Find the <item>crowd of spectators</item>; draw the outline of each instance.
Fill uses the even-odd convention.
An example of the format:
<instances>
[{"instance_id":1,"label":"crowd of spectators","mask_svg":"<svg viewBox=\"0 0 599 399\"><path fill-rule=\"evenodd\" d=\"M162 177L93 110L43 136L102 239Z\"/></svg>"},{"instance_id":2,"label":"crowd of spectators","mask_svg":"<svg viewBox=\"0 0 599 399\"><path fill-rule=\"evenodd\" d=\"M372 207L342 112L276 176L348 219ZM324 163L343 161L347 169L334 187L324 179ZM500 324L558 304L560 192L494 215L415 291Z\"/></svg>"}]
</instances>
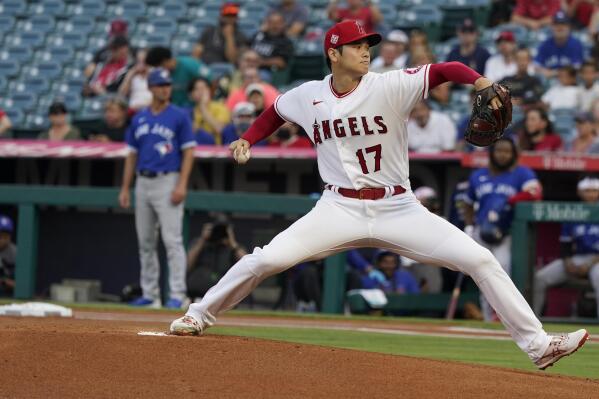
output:
<instances>
[{"instance_id":1,"label":"crowd of spectators","mask_svg":"<svg viewBox=\"0 0 599 399\"><path fill-rule=\"evenodd\" d=\"M431 62L460 61L491 79L503 83L511 89L514 102L514 120L508 133L525 150L595 153L599 150L597 135L599 128L599 86L597 82L599 61L599 3L586 0L539 0L493 1L489 26L478 26L474 20L465 19L456 27L455 38L448 40L447 52L439 52L424 31L417 29L403 31L395 28L374 1L350 0L342 3L332 0L325 12L331 22L355 18L368 30L378 30L384 32L384 40L374 51L370 70L380 73L396 69L414 67ZM48 108L48 129L39 134L39 139L68 140L122 141L128 122L135 112L147 106L152 98L146 82L150 68L161 67L170 71L173 82L172 102L188 110L198 143L202 145L223 145L238 137L251 119L247 111L252 108L253 118L274 103L280 89L273 82L276 74L289 68L298 44L307 37L310 12L303 3L293 0L279 0L268 12L255 35L247 37L239 26L240 5L233 3L223 3L217 23L202 29L189 55L176 55L173 49L166 47L136 48L132 46L126 20L111 21L106 45L97 50L92 59L82 72L86 80L81 93L85 98L94 97L103 101L103 118L96 123L78 127L73 110L67 109L66 102L56 101ZM458 110L456 98L473 98L466 87L447 83L432 90L426 100L416 106L408 124L409 149L417 152L475 151L462 140L470 108L466 100ZM261 145L295 147L310 146L308 135L298 126L284 126L281 133ZM0 109L0 137L11 129L10 118ZM529 34L537 34L539 38L533 47L518 29L523 29ZM491 45L484 32L496 26L505 27L496 31Z\"/></svg>"}]
</instances>

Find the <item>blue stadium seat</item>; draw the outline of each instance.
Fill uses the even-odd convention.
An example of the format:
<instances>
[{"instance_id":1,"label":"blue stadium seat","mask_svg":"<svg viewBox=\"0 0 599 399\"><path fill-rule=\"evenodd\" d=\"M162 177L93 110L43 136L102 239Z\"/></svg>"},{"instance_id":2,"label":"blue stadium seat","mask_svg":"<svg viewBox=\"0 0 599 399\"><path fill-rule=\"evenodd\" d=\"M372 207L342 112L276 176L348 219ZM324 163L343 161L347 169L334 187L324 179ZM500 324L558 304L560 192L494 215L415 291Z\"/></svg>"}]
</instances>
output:
<instances>
[{"instance_id":1,"label":"blue stadium seat","mask_svg":"<svg viewBox=\"0 0 599 399\"><path fill-rule=\"evenodd\" d=\"M71 61L74 56L74 52L72 48L63 46L49 46L48 49L36 55L36 59L40 61L54 61L59 63L64 64Z\"/></svg>"},{"instance_id":2,"label":"blue stadium seat","mask_svg":"<svg viewBox=\"0 0 599 399\"><path fill-rule=\"evenodd\" d=\"M146 6L143 2L127 0L119 4L117 4L113 12L113 16L128 18L133 18L138 19L146 16Z\"/></svg>"},{"instance_id":3,"label":"blue stadium seat","mask_svg":"<svg viewBox=\"0 0 599 399\"><path fill-rule=\"evenodd\" d=\"M21 123L22 127L26 129L37 130L44 131L48 129L50 125L48 115L41 113L35 114L28 114Z\"/></svg>"},{"instance_id":4,"label":"blue stadium seat","mask_svg":"<svg viewBox=\"0 0 599 399\"><path fill-rule=\"evenodd\" d=\"M84 74L83 76L83 71L81 68L67 67L63 69L63 78L65 81L69 81L72 79L80 79L84 81L85 79Z\"/></svg>"},{"instance_id":5,"label":"blue stadium seat","mask_svg":"<svg viewBox=\"0 0 599 399\"><path fill-rule=\"evenodd\" d=\"M227 75L231 76L235 70L235 66L233 64L229 63L214 63L210 65L211 74L212 72L212 78L216 79L222 76Z\"/></svg>"},{"instance_id":6,"label":"blue stadium seat","mask_svg":"<svg viewBox=\"0 0 599 399\"><path fill-rule=\"evenodd\" d=\"M135 38L132 42L133 46L140 48L147 48L157 46L167 46L167 47L171 45L171 36L163 34L152 34L144 36Z\"/></svg>"},{"instance_id":7,"label":"blue stadium seat","mask_svg":"<svg viewBox=\"0 0 599 399\"><path fill-rule=\"evenodd\" d=\"M12 104L7 106L7 108L15 108L20 109L24 111L30 111L34 109L36 105L36 97L33 93L22 92L18 92L14 93L11 93L10 98L4 104Z\"/></svg>"},{"instance_id":8,"label":"blue stadium seat","mask_svg":"<svg viewBox=\"0 0 599 399\"><path fill-rule=\"evenodd\" d=\"M9 15L0 15L0 35L12 31L12 30L15 25L15 19L13 16Z\"/></svg>"},{"instance_id":9,"label":"blue stadium seat","mask_svg":"<svg viewBox=\"0 0 599 399\"><path fill-rule=\"evenodd\" d=\"M69 47L75 49L81 49L87 46L87 37L76 32L66 32L64 33L56 34L49 37L48 44L54 46L64 46Z\"/></svg>"},{"instance_id":10,"label":"blue stadium seat","mask_svg":"<svg viewBox=\"0 0 599 399\"><path fill-rule=\"evenodd\" d=\"M196 40L200 37L201 33L206 26L213 25L213 21L203 20L194 20L194 23L186 23L178 24L177 36L186 38L188 40Z\"/></svg>"},{"instance_id":11,"label":"blue stadium seat","mask_svg":"<svg viewBox=\"0 0 599 399\"><path fill-rule=\"evenodd\" d=\"M151 19L148 23L138 25L137 34L147 35L148 34L165 34L171 36L176 33L178 28L176 22L169 18L163 17Z\"/></svg>"},{"instance_id":12,"label":"blue stadium seat","mask_svg":"<svg viewBox=\"0 0 599 399\"><path fill-rule=\"evenodd\" d=\"M30 18L21 22L17 23L17 30L28 32L41 32L42 34L46 34L53 31L55 24L53 16L43 15L35 15Z\"/></svg>"},{"instance_id":13,"label":"blue stadium seat","mask_svg":"<svg viewBox=\"0 0 599 399\"><path fill-rule=\"evenodd\" d=\"M4 93L7 86L7 80L4 76L0 76L0 93Z\"/></svg>"},{"instance_id":14,"label":"blue stadium seat","mask_svg":"<svg viewBox=\"0 0 599 399\"><path fill-rule=\"evenodd\" d=\"M575 136L576 132L575 126L576 128L574 117L575 111L571 109L552 109L549 116L553 123L555 129L565 141L569 141Z\"/></svg>"},{"instance_id":15,"label":"blue stadium seat","mask_svg":"<svg viewBox=\"0 0 599 399\"><path fill-rule=\"evenodd\" d=\"M104 36L97 36L95 37L90 37L88 41L87 48L92 51L96 51L104 47L105 47L108 42L108 38Z\"/></svg>"},{"instance_id":16,"label":"blue stadium seat","mask_svg":"<svg viewBox=\"0 0 599 399\"><path fill-rule=\"evenodd\" d=\"M379 4L379 8L383 16L385 21L394 21L397 17L397 10L395 6L391 4Z\"/></svg>"},{"instance_id":17,"label":"blue stadium seat","mask_svg":"<svg viewBox=\"0 0 599 399\"><path fill-rule=\"evenodd\" d=\"M198 7L189 7L188 12L188 16L191 18L200 18L204 17L212 19L216 23L219 17L222 4L220 1L209 0L202 5Z\"/></svg>"},{"instance_id":18,"label":"blue stadium seat","mask_svg":"<svg viewBox=\"0 0 599 399\"><path fill-rule=\"evenodd\" d=\"M4 47L0 53L0 60L13 60L17 61L21 64L29 62L33 56L33 52L29 46L23 45L9 45Z\"/></svg>"},{"instance_id":19,"label":"blue stadium seat","mask_svg":"<svg viewBox=\"0 0 599 399\"><path fill-rule=\"evenodd\" d=\"M96 25L94 18L89 16L83 15L78 15L70 18L66 21L62 23L57 24L57 31L62 32L74 32L78 33L82 35L88 35L95 29Z\"/></svg>"},{"instance_id":20,"label":"blue stadium seat","mask_svg":"<svg viewBox=\"0 0 599 399\"><path fill-rule=\"evenodd\" d=\"M25 14L26 10L26 2L21 0L3 0L0 4L0 15L7 15L16 16Z\"/></svg>"},{"instance_id":21,"label":"blue stadium seat","mask_svg":"<svg viewBox=\"0 0 599 399\"><path fill-rule=\"evenodd\" d=\"M15 60L0 60L0 76L7 78L13 77L17 75L18 74L20 69L19 67L19 63Z\"/></svg>"},{"instance_id":22,"label":"blue stadium seat","mask_svg":"<svg viewBox=\"0 0 599 399\"><path fill-rule=\"evenodd\" d=\"M40 32L16 32L6 36L5 39L5 43L10 43L16 45L24 45L28 46L32 48L36 48L41 47L44 43L45 39L45 35Z\"/></svg>"},{"instance_id":23,"label":"blue stadium seat","mask_svg":"<svg viewBox=\"0 0 599 399\"><path fill-rule=\"evenodd\" d=\"M187 11L187 5L178 1L169 1L156 7L152 7L149 11L149 15L156 17L167 17L173 19L177 19L186 17Z\"/></svg>"},{"instance_id":24,"label":"blue stadium seat","mask_svg":"<svg viewBox=\"0 0 599 399\"><path fill-rule=\"evenodd\" d=\"M9 88L11 93L23 92L32 93L38 95L45 93L49 90L49 81L42 77L30 77L22 81L14 81L9 84Z\"/></svg>"},{"instance_id":25,"label":"blue stadium seat","mask_svg":"<svg viewBox=\"0 0 599 399\"><path fill-rule=\"evenodd\" d=\"M93 53L89 51L76 51L73 58L72 63L73 67L78 67L82 69L87 65L93 60Z\"/></svg>"},{"instance_id":26,"label":"blue stadium seat","mask_svg":"<svg viewBox=\"0 0 599 399\"><path fill-rule=\"evenodd\" d=\"M501 24L492 29L488 29L483 32L483 36L489 36L489 34L494 41L499 34L499 33L505 31L509 31L513 33L516 39L519 44L526 44L529 39L528 34L529 36L528 30L524 27L520 25L512 24Z\"/></svg>"},{"instance_id":27,"label":"blue stadium seat","mask_svg":"<svg viewBox=\"0 0 599 399\"><path fill-rule=\"evenodd\" d=\"M62 73L62 66L58 62L52 61L42 61L30 67L26 67L23 72L25 76L37 77L37 76L45 78L50 80L58 78Z\"/></svg>"},{"instance_id":28,"label":"blue stadium seat","mask_svg":"<svg viewBox=\"0 0 599 399\"><path fill-rule=\"evenodd\" d=\"M81 107L83 101L80 93L73 93L72 92L68 93L62 94L58 97L61 98L69 112L77 113Z\"/></svg>"},{"instance_id":29,"label":"blue stadium seat","mask_svg":"<svg viewBox=\"0 0 599 399\"><path fill-rule=\"evenodd\" d=\"M81 107L78 113L78 117L85 119L93 119L98 118L102 116L103 109L104 99L100 97L94 98L87 98L83 99Z\"/></svg>"},{"instance_id":30,"label":"blue stadium seat","mask_svg":"<svg viewBox=\"0 0 599 399\"><path fill-rule=\"evenodd\" d=\"M93 17L102 17L105 12L106 6L103 0L84 0L67 8L67 15L83 15Z\"/></svg>"},{"instance_id":31,"label":"blue stadium seat","mask_svg":"<svg viewBox=\"0 0 599 399\"><path fill-rule=\"evenodd\" d=\"M189 56L193 49L194 43L195 45L195 40L189 40L185 37L177 36L173 38L173 49L175 56Z\"/></svg>"},{"instance_id":32,"label":"blue stadium seat","mask_svg":"<svg viewBox=\"0 0 599 399\"><path fill-rule=\"evenodd\" d=\"M30 5L28 11L29 14L38 15L63 16L65 15L65 3L61 0L43 0L39 3L35 3Z\"/></svg>"},{"instance_id":33,"label":"blue stadium seat","mask_svg":"<svg viewBox=\"0 0 599 399\"><path fill-rule=\"evenodd\" d=\"M238 27L241 32L245 35L245 37L251 40L258 32L260 27L260 21L256 20L252 20L248 19L249 20L239 20L238 23Z\"/></svg>"},{"instance_id":34,"label":"blue stadium seat","mask_svg":"<svg viewBox=\"0 0 599 399\"><path fill-rule=\"evenodd\" d=\"M269 9L268 5L261 3L247 3L240 9L239 18L242 19L253 19L257 21L262 21L265 17Z\"/></svg>"}]
</instances>

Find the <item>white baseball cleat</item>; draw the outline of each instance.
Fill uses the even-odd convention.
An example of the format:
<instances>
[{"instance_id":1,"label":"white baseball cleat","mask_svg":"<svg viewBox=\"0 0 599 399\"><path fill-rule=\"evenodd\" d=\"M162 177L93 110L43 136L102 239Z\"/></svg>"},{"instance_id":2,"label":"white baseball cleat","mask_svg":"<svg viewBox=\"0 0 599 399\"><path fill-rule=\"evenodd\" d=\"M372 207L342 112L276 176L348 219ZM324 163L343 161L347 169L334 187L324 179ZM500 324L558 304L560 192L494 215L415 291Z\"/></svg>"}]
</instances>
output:
<instances>
[{"instance_id":1,"label":"white baseball cleat","mask_svg":"<svg viewBox=\"0 0 599 399\"><path fill-rule=\"evenodd\" d=\"M173 321L170 326L170 333L174 335L187 336L195 336L203 334L204 326L200 322L193 317L187 315Z\"/></svg>"},{"instance_id":2,"label":"white baseball cleat","mask_svg":"<svg viewBox=\"0 0 599 399\"><path fill-rule=\"evenodd\" d=\"M577 351L581 347L582 347L587 340L589 336L588 332L584 329L580 329L575 332L551 337L551 341L543 356L534 362L537 367L541 370L543 370L551 366L563 357L567 356Z\"/></svg>"}]
</instances>

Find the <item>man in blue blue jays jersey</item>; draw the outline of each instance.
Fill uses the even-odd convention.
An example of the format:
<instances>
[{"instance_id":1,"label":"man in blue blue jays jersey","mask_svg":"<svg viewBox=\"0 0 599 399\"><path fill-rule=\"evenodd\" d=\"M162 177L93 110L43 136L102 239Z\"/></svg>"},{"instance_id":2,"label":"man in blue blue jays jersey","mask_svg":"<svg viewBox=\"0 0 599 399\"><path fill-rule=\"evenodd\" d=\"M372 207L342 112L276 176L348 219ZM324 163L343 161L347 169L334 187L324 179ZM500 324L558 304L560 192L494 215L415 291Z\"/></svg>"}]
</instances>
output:
<instances>
[{"instance_id":1,"label":"man in blue blue jays jersey","mask_svg":"<svg viewBox=\"0 0 599 399\"><path fill-rule=\"evenodd\" d=\"M130 207L130 196L129 191L135 172L137 176L135 190L135 217L141 267L141 285L143 296L130 303L136 306L160 306L159 271L160 269L156 249L159 228L168 255L170 298L166 304L167 308L181 308L186 297L185 275L186 271L186 258L182 237L183 206L187 191L188 180L193 164L193 149L196 145L192 132L191 122L186 112L170 103L172 88L171 78L167 70L159 68L152 71L148 77L148 85L153 97L151 105L139 111L133 119L126 134L126 140L129 150L125 163L122 187L119 196L120 205L125 208Z\"/></svg>"},{"instance_id":2,"label":"man in blue blue jays jersey","mask_svg":"<svg viewBox=\"0 0 599 399\"><path fill-rule=\"evenodd\" d=\"M540 316L545 303L546 289L561 284L572 278L588 278L596 294L598 318L599 315L599 223L563 223L560 237L561 249L561 258L557 259L537 271L534 278L533 295L533 308L536 314ZM578 194L582 201L589 204L597 204L599 200L599 178L587 177L579 181L577 188Z\"/></svg>"},{"instance_id":3,"label":"man in blue blue jays jersey","mask_svg":"<svg viewBox=\"0 0 599 399\"><path fill-rule=\"evenodd\" d=\"M510 138L501 138L489 148L489 167L479 169L473 172L469 179L467 194L464 198L465 205L464 210L465 227L464 231L493 253L505 271L510 275L511 269L511 238L509 234L513 216L513 206L516 202L538 200L542 195L542 188L535 174L530 168L518 165L518 152L515 144ZM481 295L481 306L485 320L489 321L493 319L493 311L484 297Z\"/></svg>"}]
</instances>

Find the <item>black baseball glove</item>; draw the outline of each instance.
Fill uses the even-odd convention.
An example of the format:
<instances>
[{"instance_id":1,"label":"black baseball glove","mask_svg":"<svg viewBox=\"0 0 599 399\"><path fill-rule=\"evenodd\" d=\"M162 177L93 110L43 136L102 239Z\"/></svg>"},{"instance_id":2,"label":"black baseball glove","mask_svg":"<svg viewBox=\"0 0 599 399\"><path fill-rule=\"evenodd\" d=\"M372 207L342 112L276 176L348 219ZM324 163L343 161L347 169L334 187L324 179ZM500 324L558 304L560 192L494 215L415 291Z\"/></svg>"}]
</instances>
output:
<instances>
[{"instance_id":1,"label":"black baseball glove","mask_svg":"<svg viewBox=\"0 0 599 399\"><path fill-rule=\"evenodd\" d=\"M502 136L504 131L512 121L512 105L510 92L508 88L497 83L494 84L484 89L477 91L475 98L471 117L467 128L464 137L466 141L473 145L482 147L491 145ZM497 110L491 109L491 99L498 97L502 105Z\"/></svg>"}]
</instances>

